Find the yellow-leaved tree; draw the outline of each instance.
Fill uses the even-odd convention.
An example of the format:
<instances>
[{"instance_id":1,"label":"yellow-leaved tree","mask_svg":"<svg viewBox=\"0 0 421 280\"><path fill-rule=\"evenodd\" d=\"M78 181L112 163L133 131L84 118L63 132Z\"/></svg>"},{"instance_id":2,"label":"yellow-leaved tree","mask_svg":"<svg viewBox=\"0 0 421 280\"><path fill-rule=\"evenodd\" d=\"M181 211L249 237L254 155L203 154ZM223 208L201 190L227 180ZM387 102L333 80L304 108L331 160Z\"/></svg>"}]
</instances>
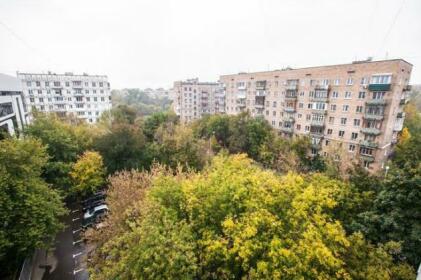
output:
<instances>
[{"instance_id":1,"label":"yellow-leaved tree","mask_svg":"<svg viewBox=\"0 0 421 280\"><path fill-rule=\"evenodd\" d=\"M72 191L74 193L80 194L84 196L94 192L105 183L105 170L103 165L103 161L101 156L98 152L90 151L86 151L80 156L78 158L77 162L73 165L72 170L70 173L73 182Z\"/></svg>"}]
</instances>

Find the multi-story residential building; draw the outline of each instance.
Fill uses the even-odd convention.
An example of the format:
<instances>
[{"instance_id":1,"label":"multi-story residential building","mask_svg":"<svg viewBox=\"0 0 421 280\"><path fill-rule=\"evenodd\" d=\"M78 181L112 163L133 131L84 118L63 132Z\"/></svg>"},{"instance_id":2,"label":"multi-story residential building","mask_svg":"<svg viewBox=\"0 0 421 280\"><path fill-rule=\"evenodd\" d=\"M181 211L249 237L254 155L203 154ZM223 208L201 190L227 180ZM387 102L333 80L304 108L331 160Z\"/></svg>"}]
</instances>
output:
<instances>
[{"instance_id":1,"label":"multi-story residential building","mask_svg":"<svg viewBox=\"0 0 421 280\"><path fill-rule=\"evenodd\" d=\"M20 81L14 77L2 74L0 74L0 131L4 131L14 136L16 132L23 129L27 125L29 121L28 116L24 102L22 96L22 89Z\"/></svg>"},{"instance_id":2,"label":"multi-story residential building","mask_svg":"<svg viewBox=\"0 0 421 280\"><path fill-rule=\"evenodd\" d=\"M403 59L379 61L357 61L349 64L290 69L251 73L243 73L221 76L220 81L224 84L226 95L226 113L231 115L247 110L254 116L262 116L284 136L301 135L309 135L313 146L312 153L332 157L336 160L349 163L358 161L369 170L375 171L383 168L386 161L397 138L397 134L402 128L405 115L402 108L407 99L407 94L410 89L409 83L412 65Z\"/></svg>"},{"instance_id":3,"label":"multi-story residential building","mask_svg":"<svg viewBox=\"0 0 421 280\"><path fill-rule=\"evenodd\" d=\"M21 80L25 99L29 111L36 110L43 112L52 112L56 113L60 116L64 116L72 114L91 123L95 123L99 118L103 112L111 109L111 103L110 86L107 76L101 75L90 75L86 74L80 75L74 75L73 73L57 74L50 72L47 74L21 73L17 72L17 77Z\"/></svg>"},{"instance_id":4,"label":"multi-story residential building","mask_svg":"<svg viewBox=\"0 0 421 280\"><path fill-rule=\"evenodd\" d=\"M199 119L204 115L223 113L224 109L224 93L219 83L209 82L201 82L197 79L191 79L184 81L175 81L173 89L175 95L174 104L175 113L180 116L181 121L188 122Z\"/></svg>"}]
</instances>

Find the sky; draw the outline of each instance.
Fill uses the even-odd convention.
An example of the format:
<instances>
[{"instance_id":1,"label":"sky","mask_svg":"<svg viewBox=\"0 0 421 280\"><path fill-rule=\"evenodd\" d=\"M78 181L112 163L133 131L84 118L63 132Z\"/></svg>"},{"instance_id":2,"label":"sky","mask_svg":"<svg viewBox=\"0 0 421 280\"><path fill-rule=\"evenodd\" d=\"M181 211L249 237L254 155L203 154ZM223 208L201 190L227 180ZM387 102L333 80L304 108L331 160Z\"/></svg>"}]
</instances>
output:
<instances>
[{"instance_id":1,"label":"sky","mask_svg":"<svg viewBox=\"0 0 421 280\"><path fill-rule=\"evenodd\" d=\"M0 0L0 73L16 75L16 71L27 72L83 73L108 75L112 88L122 88L171 87L174 81L197 77L203 81L217 81L220 75L249 71L275 70L288 66L295 68L311 66L348 63L371 56L376 60L388 58L402 58L413 64L412 83L421 83L421 0L207 0Z\"/></svg>"}]
</instances>

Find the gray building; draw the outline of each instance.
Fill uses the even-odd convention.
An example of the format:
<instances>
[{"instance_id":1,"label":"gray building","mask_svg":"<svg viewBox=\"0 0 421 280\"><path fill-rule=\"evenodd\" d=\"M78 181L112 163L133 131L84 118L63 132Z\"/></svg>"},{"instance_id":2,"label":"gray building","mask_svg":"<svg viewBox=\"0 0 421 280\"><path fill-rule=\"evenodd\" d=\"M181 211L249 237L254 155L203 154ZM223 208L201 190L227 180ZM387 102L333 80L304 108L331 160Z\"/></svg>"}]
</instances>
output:
<instances>
[{"instance_id":1,"label":"gray building","mask_svg":"<svg viewBox=\"0 0 421 280\"><path fill-rule=\"evenodd\" d=\"M18 130L22 130L29 122L28 114L24 103L21 84L19 80L13 77L4 74L0 74L0 130L8 132L11 135L15 135Z\"/></svg>"}]
</instances>

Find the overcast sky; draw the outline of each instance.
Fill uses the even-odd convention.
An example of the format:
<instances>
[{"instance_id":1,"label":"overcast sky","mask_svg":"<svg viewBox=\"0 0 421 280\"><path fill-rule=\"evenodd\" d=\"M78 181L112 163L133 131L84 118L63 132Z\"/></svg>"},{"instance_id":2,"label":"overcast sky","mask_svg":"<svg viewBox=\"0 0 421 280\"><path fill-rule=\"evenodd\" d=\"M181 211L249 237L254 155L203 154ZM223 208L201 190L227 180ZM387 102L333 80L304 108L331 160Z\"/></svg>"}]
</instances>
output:
<instances>
[{"instance_id":1,"label":"overcast sky","mask_svg":"<svg viewBox=\"0 0 421 280\"><path fill-rule=\"evenodd\" d=\"M221 74L282 68L286 66L299 67L343 63L372 56L376 59L393 58L403 58L414 65L411 83L421 83L421 0L210 0L34 0L0 0L0 73L15 74L17 70L23 72L45 72L49 70L59 73L70 71L76 73L107 74L113 88L134 87L170 87L175 80L197 77L201 80L216 81Z\"/></svg>"}]
</instances>

